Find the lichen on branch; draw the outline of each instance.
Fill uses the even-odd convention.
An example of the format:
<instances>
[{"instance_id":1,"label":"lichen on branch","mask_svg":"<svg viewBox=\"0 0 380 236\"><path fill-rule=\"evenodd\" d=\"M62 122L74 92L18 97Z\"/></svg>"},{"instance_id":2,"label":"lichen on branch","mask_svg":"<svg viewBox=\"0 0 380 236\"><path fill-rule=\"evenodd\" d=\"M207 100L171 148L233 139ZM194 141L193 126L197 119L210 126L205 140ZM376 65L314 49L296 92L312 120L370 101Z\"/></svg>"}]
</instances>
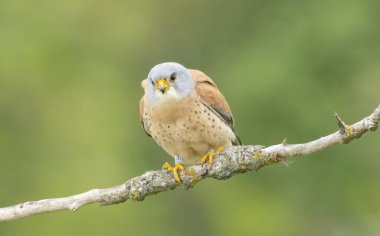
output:
<instances>
[{"instance_id":1,"label":"lichen on branch","mask_svg":"<svg viewBox=\"0 0 380 236\"><path fill-rule=\"evenodd\" d=\"M281 162L286 164L288 159L316 152L337 144L346 144L355 139L360 137L368 131L376 131L380 118L380 104L372 114L352 125L348 125L335 113L338 124L339 130L331 134L309 142L301 144L287 144L285 140L280 144L270 146L266 147L255 145L228 147L216 156L211 166L207 165L195 165L188 167L186 172L180 172L180 176L186 189L192 187L202 180L207 178L222 179L227 179L235 175L254 170L256 171L262 167ZM76 195L61 198L47 199L36 201L30 201L12 206L0 208L0 221L6 221L13 220L39 213L49 212L68 209L74 211L85 205L93 203L99 203L102 205L107 205L120 203L129 199L138 201L142 201L148 196L165 191L172 190L180 185L175 181L172 173L165 170L157 170L155 171L149 171L140 176L131 179L120 185L103 189L95 189Z\"/></svg>"}]
</instances>

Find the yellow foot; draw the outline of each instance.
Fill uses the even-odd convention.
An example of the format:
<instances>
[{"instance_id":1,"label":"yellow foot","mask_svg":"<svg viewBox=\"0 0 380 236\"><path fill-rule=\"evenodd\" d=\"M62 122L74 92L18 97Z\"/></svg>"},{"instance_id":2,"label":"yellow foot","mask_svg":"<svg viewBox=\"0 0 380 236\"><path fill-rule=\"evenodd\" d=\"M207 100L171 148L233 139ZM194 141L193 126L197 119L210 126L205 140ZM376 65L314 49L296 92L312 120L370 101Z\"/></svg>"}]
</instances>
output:
<instances>
[{"instance_id":1,"label":"yellow foot","mask_svg":"<svg viewBox=\"0 0 380 236\"><path fill-rule=\"evenodd\" d=\"M205 154L201 159L201 163L202 165L207 162L208 162L209 166L211 166L213 162L214 156L218 154L222 151L223 147L224 146L220 146L215 152L210 152L210 151Z\"/></svg>"},{"instance_id":2,"label":"yellow foot","mask_svg":"<svg viewBox=\"0 0 380 236\"><path fill-rule=\"evenodd\" d=\"M184 170L184 166L181 164L177 164L173 167L167 162L165 162L163 166L163 169L165 169L173 172L175 180L177 183L181 183L182 182L180 177L179 176L178 171L180 170Z\"/></svg>"}]
</instances>

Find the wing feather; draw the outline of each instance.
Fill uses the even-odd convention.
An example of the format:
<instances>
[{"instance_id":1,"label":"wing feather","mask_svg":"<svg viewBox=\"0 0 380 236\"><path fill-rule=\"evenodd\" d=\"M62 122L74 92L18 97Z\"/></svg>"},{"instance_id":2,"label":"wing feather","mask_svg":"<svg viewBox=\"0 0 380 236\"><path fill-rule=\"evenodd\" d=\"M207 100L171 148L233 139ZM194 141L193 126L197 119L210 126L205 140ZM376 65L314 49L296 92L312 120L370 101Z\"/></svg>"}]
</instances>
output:
<instances>
[{"instance_id":1,"label":"wing feather","mask_svg":"<svg viewBox=\"0 0 380 236\"><path fill-rule=\"evenodd\" d=\"M202 72L198 70L189 69L189 71L192 76L195 83L195 88L197 95L199 95L204 104L212 111L216 114L225 122L230 126L233 132L234 121L232 113L230 108L225 98L222 93L221 93L212 79ZM234 145L241 145L241 140L234 131L235 135L235 140L231 140Z\"/></svg>"},{"instance_id":2,"label":"wing feather","mask_svg":"<svg viewBox=\"0 0 380 236\"><path fill-rule=\"evenodd\" d=\"M196 70L189 70L196 84L195 86L196 92L200 97L205 104L210 107L221 116L226 123L233 128L234 122L231 110L226 100L223 95L219 90L214 82L207 75L200 71Z\"/></svg>"},{"instance_id":3,"label":"wing feather","mask_svg":"<svg viewBox=\"0 0 380 236\"><path fill-rule=\"evenodd\" d=\"M141 99L139 104L140 110L140 121L141 125L145 132L150 138L151 136L150 131L148 129L146 124L145 123L144 115L145 99L145 94ZM141 85L145 93L146 85L147 82L145 78L141 83Z\"/></svg>"}]
</instances>

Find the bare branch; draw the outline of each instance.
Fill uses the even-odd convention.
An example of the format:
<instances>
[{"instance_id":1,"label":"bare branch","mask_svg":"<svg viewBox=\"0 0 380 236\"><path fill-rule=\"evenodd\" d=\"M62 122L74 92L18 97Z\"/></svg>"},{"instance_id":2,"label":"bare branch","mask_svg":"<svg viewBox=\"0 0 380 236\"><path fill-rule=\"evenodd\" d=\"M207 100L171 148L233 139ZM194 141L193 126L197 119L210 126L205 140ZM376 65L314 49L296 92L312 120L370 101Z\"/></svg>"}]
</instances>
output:
<instances>
[{"instance_id":1,"label":"bare branch","mask_svg":"<svg viewBox=\"0 0 380 236\"><path fill-rule=\"evenodd\" d=\"M348 143L354 139L358 138L368 131L376 131L380 118L380 104L371 115L352 125L346 125L336 113L335 116L338 122L339 131L313 141L302 144L287 144L285 140L280 144L267 147L259 146L239 146L229 147L222 151L214 160L212 166L207 166L195 165L188 167L186 173L181 173L181 177L186 188L190 188L200 181L206 178L226 179L238 174L253 170L257 170L264 166L280 162L287 163L288 158L308 154L319 151L336 144ZM174 189L179 186L175 181L172 173L165 170L159 170L155 171L149 171L140 176L134 178L121 185L104 189L95 189L80 194L62 198L48 199L36 201L31 201L8 207L0 208L0 221L6 221L13 220L35 214L68 209L74 211L85 205L98 202L102 205L106 205L120 203L129 199L141 201L146 197L153 194Z\"/></svg>"}]
</instances>

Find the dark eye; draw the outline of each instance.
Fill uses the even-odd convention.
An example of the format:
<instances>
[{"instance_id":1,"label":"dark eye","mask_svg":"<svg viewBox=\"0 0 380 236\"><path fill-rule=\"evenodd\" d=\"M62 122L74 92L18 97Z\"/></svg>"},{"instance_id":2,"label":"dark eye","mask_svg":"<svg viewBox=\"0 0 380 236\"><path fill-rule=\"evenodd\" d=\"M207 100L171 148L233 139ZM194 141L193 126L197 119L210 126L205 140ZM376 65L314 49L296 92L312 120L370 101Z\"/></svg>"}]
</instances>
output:
<instances>
[{"instance_id":1,"label":"dark eye","mask_svg":"<svg viewBox=\"0 0 380 236\"><path fill-rule=\"evenodd\" d=\"M176 73L172 73L170 76L170 81L175 81L176 77Z\"/></svg>"},{"instance_id":2,"label":"dark eye","mask_svg":"<svg viewBox=\"0 0 380 236\"><path fill-rule=\"evenodd\" d=\"M153 86L154 84L154 83L152 79L150 79L150 80L152 84Z\"/></svg>"}]
</instances>

